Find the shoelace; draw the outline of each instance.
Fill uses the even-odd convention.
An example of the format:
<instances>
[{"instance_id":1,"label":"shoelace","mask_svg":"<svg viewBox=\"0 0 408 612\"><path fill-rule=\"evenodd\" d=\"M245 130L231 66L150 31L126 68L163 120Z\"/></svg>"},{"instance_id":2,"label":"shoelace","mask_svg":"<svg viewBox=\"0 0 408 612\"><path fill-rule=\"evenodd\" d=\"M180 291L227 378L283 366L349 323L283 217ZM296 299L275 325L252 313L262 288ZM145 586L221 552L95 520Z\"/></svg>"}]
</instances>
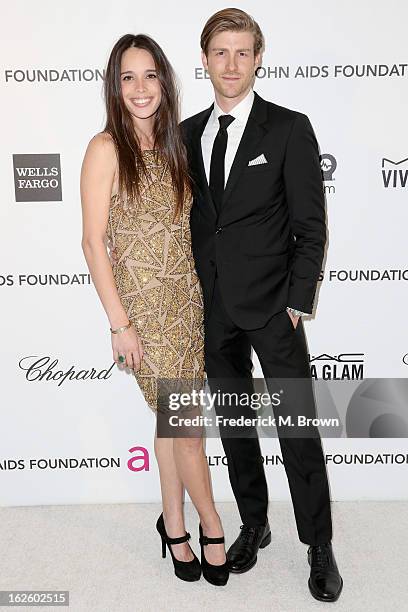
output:
<instances>
[{"instance_id":1,"label":"shoelace","mask_svg":"<svg viewBox=\"0 0 408 612\"><path fill-rule=\"evenodd\" d=\"M244 543L246 544L252 541L253 539L256 531L256 527L246 527L243 525L241 525L240 528L242 531L242 538Z\"/></svg>"},{"instance_id":2,"label":"shoelace","mask_svg":"<svg viewBox=\"0 0 408 612\"><path fill-rule=\"evenodd\" d=\"M321 568L327 568L330 564L329 554L326 546L322 545L312 547L312 565Z\"/></svg>"}]
</instances>

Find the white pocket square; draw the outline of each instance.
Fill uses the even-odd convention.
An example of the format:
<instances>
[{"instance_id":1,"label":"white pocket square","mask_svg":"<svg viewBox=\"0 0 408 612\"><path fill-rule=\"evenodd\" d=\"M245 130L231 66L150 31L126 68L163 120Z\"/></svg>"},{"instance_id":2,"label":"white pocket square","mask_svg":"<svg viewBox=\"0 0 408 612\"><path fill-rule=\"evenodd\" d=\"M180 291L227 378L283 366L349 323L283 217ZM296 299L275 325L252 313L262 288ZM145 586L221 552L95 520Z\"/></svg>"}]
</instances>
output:
<instances>
[{"instance_id":1,"label":"white pocket square","mask_svg":"<svg viewBox=\"0 0 408 612\"><path fill-rule=\"evenodd\" d=\"M262 164L267 164L268 162L264 155L265 154L262 154L260 155L254 159L249 161L248 164L248 166L250 166Z\"/></svg>"}]
</instances>

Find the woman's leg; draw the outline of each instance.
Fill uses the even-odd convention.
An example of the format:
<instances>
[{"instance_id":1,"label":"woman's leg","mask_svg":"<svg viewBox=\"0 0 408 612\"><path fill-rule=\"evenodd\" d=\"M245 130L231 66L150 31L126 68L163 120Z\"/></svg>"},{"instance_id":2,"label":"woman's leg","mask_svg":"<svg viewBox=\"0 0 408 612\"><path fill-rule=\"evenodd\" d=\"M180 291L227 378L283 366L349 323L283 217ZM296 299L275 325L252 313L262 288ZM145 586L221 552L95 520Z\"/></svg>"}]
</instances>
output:
<instances>
[{"instance_id":1,"label":"woman's leg","mask_svg":"<svg viewBox=\"0 0 408 612\"><path fill-rule=\"evenodd\" d=\"M204 441L202 437L192 438L174 438L173 445L175 464L179 478L187 490L200 518L203 534L209 537L219 537L224 535L220 519L215 507L213 498L208 465L204 450ZM208 562L215 565L221 565L226 561L224 544L212 544L205 547L205 556Z\"/></svg>"},{"instance_id":2,"label":"woman's leg","mask_svg":"<svg viewBox=\"0 0 408 612\"><path fill-rule=\"evenodd\" d=\"M162 497L164 523L168 537L179 537L185 534L185 529L183 508L184 496L184 489L183 484L177 472L173 451L173 438L158 438L155 434L154 446L159 468ZM188 543L183 543L170 546L176 558L181 561L189 561L194 558Z\"/></svg>"}]
</instances>

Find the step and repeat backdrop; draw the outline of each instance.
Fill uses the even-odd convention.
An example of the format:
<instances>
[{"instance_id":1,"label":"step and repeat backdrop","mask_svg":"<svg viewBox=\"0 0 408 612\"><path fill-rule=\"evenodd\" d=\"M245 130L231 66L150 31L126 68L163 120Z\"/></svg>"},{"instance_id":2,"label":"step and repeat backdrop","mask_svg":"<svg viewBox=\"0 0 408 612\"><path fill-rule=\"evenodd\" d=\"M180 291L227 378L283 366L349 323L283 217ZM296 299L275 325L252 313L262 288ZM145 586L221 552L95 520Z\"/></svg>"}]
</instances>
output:
<instances>
[{"instance_id":1,"label":"step and repeat backdrop","mask_svg":"<svg viewBox=\"0 0 408 612\"><path fill-rule=\"evenodd\" d=\"M214 1L196 4L182 0L176 6L163 0L147 3L102 0L34 3L18 0L8 4L0 29L2 124L0 163L2 175L0 289L1 312L0 505L19 505L158 501L161 495L153 444L155 417L145 404L133 376L119 370L112 360L109 324L92 283L81 248L80 166L88 141L105 125L102 92L105 65L114 42L125 33L148 33L162 45L178 75L182 92L182 118L195 113L212 104L212 86L201 64L199 36L206 19L224 6ZM401 0L367 1L267 3L257 0L237 6L251 13L260 24L266 39L266 49L254 88L264 98L308 114L319 141L329 229L328 248L319 284L316 313L305 322L313 376L318 380L345 380L341 394L328 396L344 425L340 437L323 439L333 499L407 499L408 427L406 382L408 371L407 297L408 268L406 240L408 216L408 132L406 114L408 101L407 4ZM290 498L277 439L265 437L261 440L271 500ZM207 449L216 500L233 500L222 445L218 439L208 439ZM255 356L255 375L261 373Z\"/></svg>"}]
</instances>

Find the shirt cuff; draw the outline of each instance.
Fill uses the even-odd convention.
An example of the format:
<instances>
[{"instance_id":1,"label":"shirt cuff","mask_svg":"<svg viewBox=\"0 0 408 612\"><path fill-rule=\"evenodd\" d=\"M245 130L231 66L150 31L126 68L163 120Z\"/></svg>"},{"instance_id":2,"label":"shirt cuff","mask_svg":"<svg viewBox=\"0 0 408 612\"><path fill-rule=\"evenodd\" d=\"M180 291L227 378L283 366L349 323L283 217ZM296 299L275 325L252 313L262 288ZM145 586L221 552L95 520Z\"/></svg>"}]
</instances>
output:
<instances>
[{"instance_id":1,"label":"shirt cuff","mask_svg":"<svg viewBox=\"0 0 408 612\"><path fill-rule=\"evenodd\" d=\"M288 311L294 316L306 316L310 313L306 313L296 309L294 309L288 306L286 309Z\"/></svg>"}]
</instances>

